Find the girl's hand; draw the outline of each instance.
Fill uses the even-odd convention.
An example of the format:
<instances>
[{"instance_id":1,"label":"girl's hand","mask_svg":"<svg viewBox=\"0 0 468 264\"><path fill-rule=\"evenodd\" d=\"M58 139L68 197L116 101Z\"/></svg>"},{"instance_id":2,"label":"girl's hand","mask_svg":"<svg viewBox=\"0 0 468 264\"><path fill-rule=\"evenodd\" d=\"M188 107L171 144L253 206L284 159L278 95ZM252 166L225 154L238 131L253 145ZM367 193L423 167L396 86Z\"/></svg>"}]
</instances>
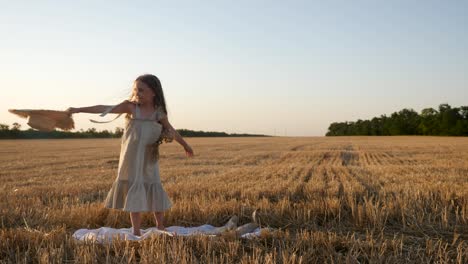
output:
<instances>
[{"instance_id":1,"label":"girl's hand","mask_svg":"<svg viewBox=\"0 0 468 264\"><path fill-rule=\"evenodd\" d=\"M185 151L187 156L189 157L193 157L194 154L192 149L189 145L185 145L187 146L184 146Z\"/></svg>"},{"instance_id":2,"label":"girl's hand","mask_svg":"<svg viewBox=\"0 0 468 264\"><path fill-rule=\"evenodd\" d=\"M78 113L80 112L79 108L75 108L71 107L65 110L71 114Z\"/></svg>"}]
</instances>

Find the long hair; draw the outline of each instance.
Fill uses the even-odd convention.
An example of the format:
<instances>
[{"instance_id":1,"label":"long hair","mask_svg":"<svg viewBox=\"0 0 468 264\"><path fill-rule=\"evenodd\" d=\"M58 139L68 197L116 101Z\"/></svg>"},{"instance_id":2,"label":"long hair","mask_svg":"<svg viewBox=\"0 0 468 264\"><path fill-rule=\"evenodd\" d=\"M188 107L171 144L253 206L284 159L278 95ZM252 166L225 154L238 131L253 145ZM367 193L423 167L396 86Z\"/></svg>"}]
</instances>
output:
<instances>
[{"instance_id":1,"label":"long hair","mask_svg":"<svg viewBox=\"0 0 468 264\"><path fill-rule=\"evenodd\" d=\"M167 115L167 109L166 102L160 80L154 75L150 74L139 75L135 80L135 82L140 81L144 83L151 89L152 89L155 94L153 101L154 108L160 108L164 114ZM157 141L153 144L147 147L147 150L153 159L154 160L159 160L159 145L165 142L171 142L173 138L167 129L163 128L160 136ZM135 101L136 91L132 91L132 94L129 101ZM129 116L127 114L127 119Z\"/></svg>"}]
</instances>

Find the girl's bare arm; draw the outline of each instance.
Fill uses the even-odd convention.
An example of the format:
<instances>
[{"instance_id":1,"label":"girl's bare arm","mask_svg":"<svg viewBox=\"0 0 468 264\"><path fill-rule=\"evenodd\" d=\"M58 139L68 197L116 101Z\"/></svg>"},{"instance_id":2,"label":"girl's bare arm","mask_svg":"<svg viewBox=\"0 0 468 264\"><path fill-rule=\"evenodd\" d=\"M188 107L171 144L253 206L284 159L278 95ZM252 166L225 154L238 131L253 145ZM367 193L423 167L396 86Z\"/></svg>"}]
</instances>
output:
<instances>
[{"instance_id":1,"label":"girl's bare arm","mask_svg":"<svg viewBox=\"0 0 468 264\"><path fill-rule=\"evenodd\" d=\"M101 113L107 110L110 106L111 105L93 105L95 106L83 107L79 107L77 108L71 107L66 110L72 114L75 113ZM127 100L125 100L114 108L112 110L110 113L132 113L132 107L134 107L133 103Z\"/></svg>"},{"instance_id":2,"label":"girl's bare arm","mask_svg":"<svg viewBox=\"0 0 468 264\"><path fill-rule=\"evenodd\" d=\"M183 146L186 152L186 153L189 157L193 156L193 151L189 144L187 143L177 131L177 130L173 128L173 127L168 120L167 116L161 118L160 121L164 128L170 130L174 133L174 138L179 144Z\"/></svg>"}]
</instances>

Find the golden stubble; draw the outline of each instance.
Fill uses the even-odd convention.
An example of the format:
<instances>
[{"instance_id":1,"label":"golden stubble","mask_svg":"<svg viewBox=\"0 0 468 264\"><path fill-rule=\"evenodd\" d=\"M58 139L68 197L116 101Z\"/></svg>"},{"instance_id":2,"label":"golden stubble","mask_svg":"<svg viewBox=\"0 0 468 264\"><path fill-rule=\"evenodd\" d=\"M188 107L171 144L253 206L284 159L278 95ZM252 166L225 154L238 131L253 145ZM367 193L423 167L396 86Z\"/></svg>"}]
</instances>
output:
<instances>
[{"instance_id":1,"label":"golden stubble","mask_svg":"<svg viewBox=\"0 0 468 264\"><path fill-rule=\"evenodd\" d=\"M120 139L6 140L0 141L0 263L49 263L62 262L97 263L109 262L178 263L264 263L383 262L398 263L419 262L462 263L468 261L468 138L438 137L312 137L306 138L282 137L256 138L186 138L197 155L190 159L186 158L182 147L174 143L161 145L160 169L162 182L174 205L165 215L165 226L179 225L188 226L207 224L222 226L233 215L239 216L239 225L251 222L251 213L258 208L261 225L276 228L278 232L250 240L241 239L227 234L214 239L205 237L176 238L161 236L140 242L121 241L106 245L75 242L71 236L76 229L102 227L127 228L131 226L129 214L104 208L102 203L116 176L120 143ZM154 227L152 214L147 213L143 215L142 228Z\"/></svg>"}]
</instances>

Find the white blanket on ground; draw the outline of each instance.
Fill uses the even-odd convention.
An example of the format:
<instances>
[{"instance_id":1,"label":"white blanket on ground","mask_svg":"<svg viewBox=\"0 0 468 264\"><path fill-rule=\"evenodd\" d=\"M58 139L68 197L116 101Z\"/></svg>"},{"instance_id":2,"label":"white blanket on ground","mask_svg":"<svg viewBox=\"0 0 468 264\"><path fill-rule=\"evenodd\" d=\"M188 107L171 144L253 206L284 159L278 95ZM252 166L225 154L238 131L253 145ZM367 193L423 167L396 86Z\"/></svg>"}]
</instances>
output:
<instances>
[{"instance_id":1,"label":"white blanket on ground","mask_svg":"<svg viewBox=\"0 0 468 264\"><path fill-rule=\"evenodd\" d=\"M156 235L183 236L203 235L210 236L216 236L213 232L220 228L206 224L195 227L189 227L175 226L167 227L165 231L155 228L141 229L141 236L133 235L132 228L126 228L116 229L108 227L103 227L96 229L80 229L74 232L73 236L76 240L81 241L96 242L101 243L112 242L112 239L129 240L136 241L143 240L150 237L154 234ZM258 227L251 232L240 235L243 238L250 238L259 237L263 229L269 229L267 228L262 228Z\"/></svg>"}]
</instances>

